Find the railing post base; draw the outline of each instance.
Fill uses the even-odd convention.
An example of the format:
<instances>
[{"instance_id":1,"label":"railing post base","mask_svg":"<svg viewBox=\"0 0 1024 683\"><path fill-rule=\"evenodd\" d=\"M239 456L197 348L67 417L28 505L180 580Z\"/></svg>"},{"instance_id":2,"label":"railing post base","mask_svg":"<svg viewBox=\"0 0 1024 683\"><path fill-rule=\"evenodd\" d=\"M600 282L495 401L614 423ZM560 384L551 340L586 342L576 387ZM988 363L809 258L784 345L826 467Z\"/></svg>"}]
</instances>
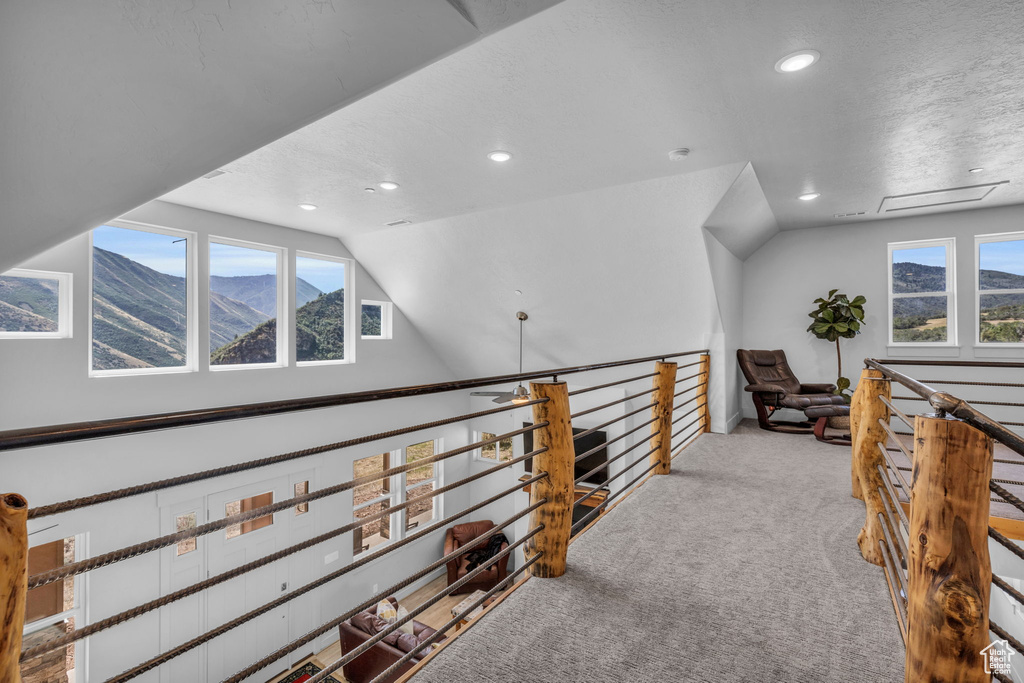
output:
<instances>
[{"instance_id":1,"label":"railing post base","mask_svg":"<svg viewBox=\"0 0 1024 683\"><path fill-rule=\"evenodd\" d=\"M891 396L890 382L883 380L881 371L866 369L862 371L857 389L851 402L852 474L854 497L864 500L866 509L866 520L858 536L857 542L864 559L873 564L883 567L885 560L878 543L885 539L878 515L886 512L879 491L883 484L877 465L884 465L884 458L878 447L879 442L886 443L888 437L878 420L889 421L889 408L877 397L882 396L889 400ZM895 530L890 528L890 533L895 534Z\"/></svg>"},{"instance_id":2,"label":"railing post base","mask_svg":"<svg viewBox=\"0 0 1024 683\"><path fill-rule=\"evenodd\" d=\"M532 512L530 518L530 528L543 525L543 529L524 545L527 560L540 553L544 555L528 569L531 576L542 578L558 577L565 573L567 550L571 532L574 497L574 462L575 458L567 387L564 382L531 383L531 399L549 399L533 406L533 424L550 423L534 432L534 444L537 449L546 447L546 451L533 457L533 473L547 472L548 476L532 483L530 498L531 505L546 498L545 503Z\"/></svg>"},{"instance_id":3,"label":"railing post base","mask_svg":"<svg viewBox=\"0 0 1024 683\"><path fill-rule=\"evenodd\" d=\"M0 620L0 680L4 683L21 683L20 660L26 603L28 574L27 570L28 554L27 521L28 504L21 495L9 493L0 495L0 611Z\"/></svg>"}]
</instances>

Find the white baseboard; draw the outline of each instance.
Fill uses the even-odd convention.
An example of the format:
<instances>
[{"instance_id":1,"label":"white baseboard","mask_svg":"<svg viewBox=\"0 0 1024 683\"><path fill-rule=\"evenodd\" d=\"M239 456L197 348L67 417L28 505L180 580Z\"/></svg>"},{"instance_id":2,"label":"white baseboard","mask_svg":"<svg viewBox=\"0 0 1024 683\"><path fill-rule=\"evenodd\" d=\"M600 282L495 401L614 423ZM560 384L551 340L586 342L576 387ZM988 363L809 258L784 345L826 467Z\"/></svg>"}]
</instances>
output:
<instances>
[{"instance_id":1,"label":"white baseboard","mask_svg":"<svg viewBox=\"0 0 1024 683\"><path fill-rule=\"evenodd\" d=\"M736 427L744 417L742 412L738 412L727 420L726 429L726 434L731 433Z\"/></svg>"}]
</instances>

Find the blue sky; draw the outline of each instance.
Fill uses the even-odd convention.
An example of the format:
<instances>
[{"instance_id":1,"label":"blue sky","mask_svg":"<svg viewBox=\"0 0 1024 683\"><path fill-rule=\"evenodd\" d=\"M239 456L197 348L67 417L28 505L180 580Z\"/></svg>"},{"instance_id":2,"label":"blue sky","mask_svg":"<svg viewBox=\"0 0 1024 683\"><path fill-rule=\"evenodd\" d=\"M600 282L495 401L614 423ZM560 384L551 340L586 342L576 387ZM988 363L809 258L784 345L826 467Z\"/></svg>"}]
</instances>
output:
<instances>
[{"instance_id":1,"label":"blue sky","mask_svg":"<svg viewBox=\"0 0 1024 683\"><path fill-rule=\"evenodd\" d=\"M277 274L277 254L273 252L237 246L210 242L210 272L211 276L231 277L235 276Z\"/></svg>"},{"instance_id":2,"label":"blue sky","mask_svg":"<svg viewBox=\"0 0 1024 683\"><path fill-rule=\"evenodd\" d=\"M344 288L345 281L344 264L336 262L297 256L296 261L296 276L310 283L325 293L329 293Z\"/></svg>"},{"instance_id":3,"label":"blue sky","mask_svg":"<svg viewBox=\"0 0 1024 683\"><path fill-rule=\"evenodd\" d=\"M931 266L940 266L945 267L946 263L945 247L939 246L927 247L894 250L892 257L894 263L905 263L907 262Z\"/></svg>"},{"instance_id":4,"label":"blue sky","mask_svg":"<svg viewBox=\"0 0 1024 683\"><path fill-rule=\"evenodd\" d=\"M93 231L93 246L117 253L160 272L184 278L186 270L186 241L175 242L179 237L108 226L101 226Z\"/></svg>"},{"instance_id":5,"label":"blue sky","mask_svg":"<svg viewBox=\"0 0 1024 683\"><path fill-rule=\"evenodd\" d=\"M980 268L984 270L993 270L1021 275L1024 275L1024 240L984 243L980 245Z\"/></svg>"}]
</instances>

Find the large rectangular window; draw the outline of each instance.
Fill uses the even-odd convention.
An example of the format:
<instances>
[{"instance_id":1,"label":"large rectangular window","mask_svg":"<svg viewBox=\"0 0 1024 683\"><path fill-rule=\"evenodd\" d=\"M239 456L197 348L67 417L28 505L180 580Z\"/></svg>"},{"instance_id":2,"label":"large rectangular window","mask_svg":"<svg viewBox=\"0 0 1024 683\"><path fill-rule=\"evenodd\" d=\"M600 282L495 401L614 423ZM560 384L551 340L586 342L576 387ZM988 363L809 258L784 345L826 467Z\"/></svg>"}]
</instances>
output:
<instances>
[{"instance_id":1,"label":"large rectangular window","mask_svg":"<svg viewBox=\"0 0 1024 683\"><path fill-rule=\"evenodd\" d=\"M362 520L389 509L395 502L391 477L385 477L353 488L353 507L356 520ZM353 554L365 552L389 540L392 536L391 521L392 515L388 514L378 519L372 519L354 530L353 535ZM381 473L391 468L391 452L355 460L353 464L353 477L357 478Z\"/></svg>"},{"instance_id":2,"label":"large rectangular window","mask_svg":"<svg viewBox=\"0 0 1024 683\"><path fill-rule=\"evenodd\" d=\"M93 374L121 374L125 373L186 370L192 367L191 358L190 253L192 237L186 233L106 225L92 230L92 278L91 367Z\"/></svg>"},{"instance_id":3,"label":"large rectangular window","mask_svg":"<svg viewBox=\"0 0 1024 683\"><path fill-rule=\"evenodd\" d=\"M25 631L23 638L23 649L31 648L74 631L76 622L80 622L84 613L82 597L76 589L82 584L76 583L75 576L29 590L26 598ZM76 642L64 647L21 662L21 673L24 680L43 680L40 675L45 676L45 680L74 680L76 665ZM52 570L76 561L76 537L70 537L30 547L28 555L28 574L32 575Z\"/></svg>"},{"instance_id":4,"label":"large rectangular window","mask_svg":"<svg viewBox=\"0 0 1024 683\"><path fill-rule=\"evenodd\" d=\"M1024 233L1018 232L995 235L984 235L976 237L978 339L980 344L1024 344Z\"/></svg>"},{"instance_id":5,"label":"large rectangular window","mask_svg":"<svg viewBox=\"0 0 1024 683\"><path fill-rule=\"evenodd\" d=\"M405 472L406 501L414 501L406 510L406 531L428 523L437 517L438 497L422 498L437 488L440 463L428 462ZM412 464L435 455L435 441L431 440L408 446L405 450L406 464Z\"/></svg>"},{"instance_id":6,"label":"large rectangular window","mask_svg":"<svg viewBox=\"0 0 1024 683\"><path fill-rule=\"evenodd\" d=\"M296 302L295 324L296 330L296 359L301 363L346 360L346 315L345 298L348 269L346 260L302 254L296 256L295 288Z\"/></svg>"},{"instance_id":7,"label":"large rectangular window","mask_svg":"<svg viewBox=\"0 0 1024 683\"><path fill-rule=\"evenodd\" d=\"M249 366L256 365L273 366L283 364L283 345L278 326L282 311L283 292L281 286L283 252L279 249L217 238L210 241L210 366Z\"/></svg>"},{"instance_id":8,"label":"large rectangular window","mask_svg":"<svg viewBox=\"0 0 1024 683\"><path fill-rule=\"evenodd\" d=\"M889 245L889 344L931 344L956 345L954 250L954 239L894 243Z\"/></svg>"},{"instance_id":9,"label":"large rectangular window","mask_svg":"<svg viewBox=\"0 0 1024 683\"><path fill-rule=\"evenodd\" d=\"M14 269L0 275L0 338L55 338L71 336L71 274L21 269Z\"/></svg>"}]
</instances>

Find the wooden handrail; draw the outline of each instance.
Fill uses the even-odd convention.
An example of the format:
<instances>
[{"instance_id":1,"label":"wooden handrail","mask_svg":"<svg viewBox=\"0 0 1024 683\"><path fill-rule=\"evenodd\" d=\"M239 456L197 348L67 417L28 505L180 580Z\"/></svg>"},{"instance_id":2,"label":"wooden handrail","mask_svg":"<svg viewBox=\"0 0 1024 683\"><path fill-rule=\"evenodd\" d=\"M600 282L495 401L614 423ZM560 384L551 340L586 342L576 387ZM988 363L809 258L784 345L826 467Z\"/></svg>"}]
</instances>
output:
<instances>
[{"instance_id":1,"label":"wooden handrail","mask_svg":"<svg viewBox=\"0 0 1024 683\"><path fill-rule=\"evenodd\" d=\"M399 398L428 395L514 382L518 382L631 365L695 354L707 354L708 350L704 349L609 362L522 373L367 391L246 404L215 408L172 412L133 417L81 422L13 430L0 431L0 451L84 440L157 430L332 407Z\"/></svg>"}]
</instances>

